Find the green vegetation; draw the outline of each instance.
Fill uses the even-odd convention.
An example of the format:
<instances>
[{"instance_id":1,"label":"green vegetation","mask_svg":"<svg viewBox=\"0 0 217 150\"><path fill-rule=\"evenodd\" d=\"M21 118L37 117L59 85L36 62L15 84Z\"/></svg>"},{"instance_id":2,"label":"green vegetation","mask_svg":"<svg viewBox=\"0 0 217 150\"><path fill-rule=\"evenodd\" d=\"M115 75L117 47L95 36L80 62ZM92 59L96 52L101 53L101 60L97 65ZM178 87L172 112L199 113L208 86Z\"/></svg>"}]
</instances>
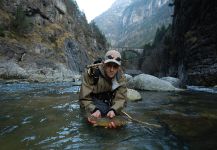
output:
<instances>
[{"instance_id":1,"label":"green vegetation","mask_svg":"<svg viewBox=\"0 0 217 150\"><path fill-rule=\"evenodd\" d=\"M157 29L154 40L153 45L158 45L162 40L164 36L167 31L166 27L164 26L166 25L162 25L159 29L158 27Z\"/></svg>"},{"instance_id":2,"label":"green vegetation","mask_svg":"<svg viewBox=\"0 0 217 150\"><path fill-rule=\"evenodd\" d=\"M133 61L133 59L137 59L139 54L136 52L132 50L127 50L129 51L124 51L121 53L122 57L123 60L128 61L132 63Z\"/></svg>"},{"instance_id":3,"label":"green vegetation","mask_svg":"<svg viewBox=\"0 0 217 150\"><path fill-rule=\"evenodd\" d=\"M171 30L171 25L169 25L166 29L165 25L163 25L159 28L157 28L157 29L153 43L148 43L143 46L144 49L153 49L157 47L162 41L168 44L170 43L170 39L169 39L168 35L166 35L167 32Z\"/></svg>"},{"instance_id":4,"label":"green vegetation","mask_svg":"<svg viewBox=\"0 0 217 150\"><path fill-rule=\"evenodd\" d=\"M17 34L21 35L27 32L29 32L33 25L32 24L25 14L25 12L22 6L23 5L19 5L17 8L14 20L12 20L12 28Z\"/></svg>"},{"instance_id":5,"label":"green vegetation","mask_svg":"<svg viewBox=\"0 0 217 150\"><path fill-rule=\"evenodd\" d=\"M171 25L170 25L166 28L164 25L157 29L153 43L150 43L143 45L144 51L140 60L139 61L139 68L140 68L146 73L154 75L159 76L159 73L167 74L166 73L168 65L173 64L175 64L176 55L177 55L174 48L173 49L173 44L171 34Z\"/></svg>"},{"instance_id":6,"label":"green vegetation","mask_svg":"<svg viewBox=\"0 0 217 150\"><path fill-rule=\"evenodd\" d=\"M0 8L1 8L3 4L3 0L0 0Z\"/></svg>"},{"instance_id":7,"label":"green vegetation","mask_svg":"<svg viewBox=\"0 0 217 150\"><path fill-rule=\"evenodd\" d=\"M90 24L91 29L93 37L96 39L96 42L101 44L102 45L107 45L107 40L104 34L103 34L93 20Z\"/></svg>"},{"instance_id":8,"label":"green vegetation","mask_svg":"<svg viewBox=\"0 0 217 150\"><path fill-rule=\"evenodd\" d=\"M5 36L4 31L5 30L3 26L1 24L0 26L0 36L3 37Z\"/></svg>"},{"instance_id":9,"label":"green vegetation","mask_svg":"<svg viewBox=\"0 0 217 150\"><path fill-rule=\"evenodd\" d=\"M140 58L140 54L135 51L131 50L125 50L127 51L123 51L121 52L122 60L122 66L130 68L134 66L138 66L138 58Z\"/></svg>"}]
</instances>

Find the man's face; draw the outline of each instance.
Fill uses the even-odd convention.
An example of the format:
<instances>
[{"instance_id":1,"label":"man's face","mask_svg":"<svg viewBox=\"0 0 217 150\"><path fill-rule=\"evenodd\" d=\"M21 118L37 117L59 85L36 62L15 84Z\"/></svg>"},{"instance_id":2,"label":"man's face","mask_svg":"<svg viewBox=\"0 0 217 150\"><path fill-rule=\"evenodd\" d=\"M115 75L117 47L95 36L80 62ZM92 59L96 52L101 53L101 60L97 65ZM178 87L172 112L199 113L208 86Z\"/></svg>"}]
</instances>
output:
<instances>
[{"instance_id":1,"label":"man's face","mask_svg":"<svg viewBox=\"0 0 217 150\"><path fill-rule=\"evenodd\" d=\"M113 77L114 79L114 77L118 71L119 67L119 65L115 63L111 62L107 63L105 65L105 73L107 76L108 77L112 79Z\"/></svg>"}]
</instances>

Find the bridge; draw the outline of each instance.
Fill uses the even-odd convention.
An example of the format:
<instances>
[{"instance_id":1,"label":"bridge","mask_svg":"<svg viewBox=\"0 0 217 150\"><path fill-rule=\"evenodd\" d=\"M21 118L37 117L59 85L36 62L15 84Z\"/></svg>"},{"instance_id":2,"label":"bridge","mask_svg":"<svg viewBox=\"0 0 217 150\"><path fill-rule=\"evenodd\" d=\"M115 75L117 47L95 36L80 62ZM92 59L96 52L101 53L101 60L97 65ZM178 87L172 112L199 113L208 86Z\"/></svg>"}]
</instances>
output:
<instances>
[{"instance_id":1,"label":"bridge","mask_svg":"<svg viewBox=\"0 0 217 150\"><path fill-rule=\"evenodd\" d=\"M133 51L137 53L138 54L142 54L144 49L140 48L130 47L112 47L111 49L110 47L110 51L112 49L119 51L121 53L125 51Z\"/></svg>"}]
</instances>

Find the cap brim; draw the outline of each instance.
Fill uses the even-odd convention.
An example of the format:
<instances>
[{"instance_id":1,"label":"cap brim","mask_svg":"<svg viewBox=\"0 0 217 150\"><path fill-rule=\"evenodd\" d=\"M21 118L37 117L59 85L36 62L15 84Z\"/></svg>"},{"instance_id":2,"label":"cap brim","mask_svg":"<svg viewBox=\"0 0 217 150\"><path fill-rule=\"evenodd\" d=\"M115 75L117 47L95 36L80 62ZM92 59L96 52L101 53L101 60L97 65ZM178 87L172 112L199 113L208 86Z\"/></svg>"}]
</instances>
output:
<instances>
[{"instance_id":1,"label":"cap brim","mask_svg":"<svg viewBox=\"0 0 217 150\"><path fill-rule=\"evenodd\" d=\"M118 64L120 67L121 63L121 62L118 61L113 59L108 59L103 62L106 63L112 62Z\"/></svg>"}]
</instances>

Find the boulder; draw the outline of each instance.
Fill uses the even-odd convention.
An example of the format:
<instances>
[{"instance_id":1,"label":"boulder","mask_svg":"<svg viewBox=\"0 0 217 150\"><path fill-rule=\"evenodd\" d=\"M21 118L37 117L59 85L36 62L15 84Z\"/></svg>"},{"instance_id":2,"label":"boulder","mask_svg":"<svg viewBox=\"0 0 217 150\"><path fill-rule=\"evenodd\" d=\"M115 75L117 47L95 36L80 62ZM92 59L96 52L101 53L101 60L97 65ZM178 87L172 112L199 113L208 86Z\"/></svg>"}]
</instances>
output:
<instances>
[{"instance_id":1,"label":"boulder","mask_svg":"<svg viewBox=\"0 0 217 150\"><path fill-rule=\"evenodd\" d=\"M27 74L26 70L19 66L16 62L12 61L1 61L0 64L0 77L6 79L24 79L28 77L28 72Z\"/></svg>"},{"instance_id":2,"label":"boulder","mask_svg":"<svg viewBox=\"0 0 217 150\"><path fill-rule=\"evenodd\" d=\"M127 89L127 100L131 101L135 101L142 100L141 94L137 91L132 89Z\"/></svg>"},{"instance_id":3,"label":"boulder","mask_svg":"<svg viewBox=\"0 0 217 150\"><path fill-rule=\"evenodd\" d=\"M55 68L45 67L41 68L43 69L37 69L39 68L32 69L35 67L32 67L31 71L31 75L28 79L29 81L38 82L54 82L71 81L75 81L78 77L79 79L79 75L73 72L69 69L67 69L65 65L60 63L56 63L58 64L55 64Z\"/></svg>"},{"instance_id":4,"label":"boulder","mask_svg":"<svg viewBox=\"0 0 217 150\"><path fill-rule=\"evenodd\" d=\"M132 79L132 76L128 74L125 74L125 75L127 82Z\"/></svg>"},{"instance_id":5,"label":"boulder","mask_svg":"<svg viewBox=\"0 0 217 150\"><path fill-rule=\"evenodd\" d=\"M182 90L175 87L170 83L166 81L160 79L154 76L146 74L141 74L137 76L136 76L128 82L128 87L130 88L142 90L159 91L179 91Z\"/></svg>"},{"instance_id":6,"label":"boulder","mask_svg":"<svg viewBox=\"0 0 217 150\"><path fill-rule=\"evenodd\" d=\"M172 77L168 77L170 76L166 77L163 77L159 79L164 80L171 83L174 87L179 88L181 88L182 84L181 86L181 82L180 79Z\"/></svg>"}]
</instances>

